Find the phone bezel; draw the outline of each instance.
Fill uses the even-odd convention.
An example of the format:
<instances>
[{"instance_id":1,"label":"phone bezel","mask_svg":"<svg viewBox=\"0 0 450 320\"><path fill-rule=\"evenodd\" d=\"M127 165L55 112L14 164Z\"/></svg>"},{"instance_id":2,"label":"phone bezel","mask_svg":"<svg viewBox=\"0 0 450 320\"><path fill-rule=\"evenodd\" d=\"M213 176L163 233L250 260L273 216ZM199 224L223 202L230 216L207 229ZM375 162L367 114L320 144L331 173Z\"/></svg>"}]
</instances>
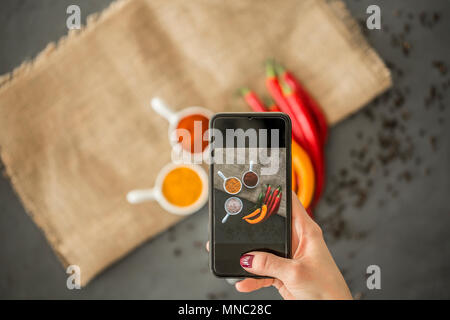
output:
<instances>
[{"instance_id":1,"label":"phone bezel","mask_svg":"<svg viewBox=\"0 0 450 320\"><path fill-rule=\"evenodd\" d=\"M215 269L214 235L213 216L213 189L212 184L213 174L213 167L210 163L209 168L209 232L210 247L209 245L209 264L211 271L216 277L223 278L235 278L239 279L244 278L266 278L268 277L249 274L224 274L218 273ZM250 118L248 117L257 118L261 117L268 118L280 118L284 120L286 125L285 136L286 142L287 142L292 140L291 125L291 119L287 114L279 112L251 112L233 113L217 113L210 119L209 128L213 128L214 121L219 118ZM286 237L285 241L286 255L287 259L292 257L292 250L291 246L292 238L292 229L291 225L292 221L292 207L291 198L289 195L286 199ZM287 173L286 186L287 190L292 190L292 183L291 179L292 175L291 150L291 143L286 143L286 148ZM213 152L212 147L210 152Z\"/></svg>"}]
</instances>

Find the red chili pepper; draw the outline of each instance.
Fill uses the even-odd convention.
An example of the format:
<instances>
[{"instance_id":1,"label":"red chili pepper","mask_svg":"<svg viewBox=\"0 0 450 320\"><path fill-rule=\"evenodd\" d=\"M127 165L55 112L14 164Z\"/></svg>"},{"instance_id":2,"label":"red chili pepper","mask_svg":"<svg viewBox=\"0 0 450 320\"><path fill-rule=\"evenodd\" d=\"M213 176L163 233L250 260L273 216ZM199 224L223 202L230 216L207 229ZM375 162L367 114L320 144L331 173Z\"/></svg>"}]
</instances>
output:
<instances>
[{"instance_id":1,"label":"red chili pepper","mask_svg":"<svg viewBox=\"0 0 450 320\"><path fill-rule=\"evenodd\" d=\"M271 61L266 64L266 86L269 92L275 101L280 111L286 113L291 118L292 126L292 134L295 140L301 145L304 138L301 131L299 127L299 123L292 109L287 100L283 94L280 84L276 76L274 65Z\"/></svg>"},{"instance_id":2,"label":"red chili pepper","mask_svg":"<svg viewBox=\"0 0 450 320\"><path fill-rule=\"evenodd\" d=\"M322 144L325 144L328 134L328 124L325 115L323 111L317 102L313 97L304 87L301 83L291 72L287 71L284 67L277 63L277 72L282 79L286 82L288 86L294 90L305 103L308 108L313 116L319 131Z\"/></svg>"},{"instance_id":3,"label":"red chili pepper","mask_svg":"<svg viewBox=\"0 0 450 320\"><path fill-rule=\"evenodd\" d=\"M263 112L267 111L265 108L263 103L254 92L247 88L244 88L240 89L240 92L249 106L251 107L254 112Z\"/></svg>"},{"instance_id":4,"label":"red chili pepper","mask_svg":"<svg viewBox=\"0 0 450 320\"><path fill-rule=\"evenodd\" d=\"M268 207L269 209L272 200L273 198L274 192L275 194L276 188L274 191L273 189L269 196L266 202L265 203Z\"/></svg>"},{"instance_id":5,"label":"red chili pepper","mask_svg":"<svg viewBox=\"0 0 450 320\"><path fill-rule=\"evenodd\" d=\"M309 208L307 209L306 210L309 216L313 219L314 219L314 215L311 207L307 207Z\"/></svg>"},{"instance_id":6,"label":"red chili pepper","mask_svg":"<svg viewBox=\"0 0 450 320\"><path fill-rule=\"evenodd\" d=\"M275 104L271 105L268 109L270 110L268 111L275 112L281 112L281 111L277 105Z\"/></svg>"},{"instance_id":7,"label":"red chili pepper","mask_svg":"<svg viewBox=\"0 0 450 320\"><path fill-rule=\"evenodd\" d=\"M268 103L265 104L269 106L268 109L269 112L282 112L278 106L276 105L272 99L269 99ZM295 138L292 132L292 139L296 140L295 139Z\"/></svg>"},{"instance_id":8,"label":"red chili pepper","mask_svg":"<svg viewBox=\"0 0 450 320\"><path fill-rule=\"evenodd\" d=\"M316 175L316 184L313 205L317 203L323 190L324 180L324 160L322 144L314 120L305 105L294 92L294 91L283 82L282 83L283 92L288 102L292 107L293 109L297 110L296 114L300 123L300 128L305 139L301 144L307 151L310 156L311 156Z\"/></svg>"},{"instance_id":9,"label":"red chili pepper","mask_svg":"<svg viewBox=\"0 0 450 320\"><path fill-rule=\"evenodd\" d=\"M271 190L273 191L270 193L268 198L266 202L265 203L268 207L270 204L275 190Z\"/></svg>"},{"instance_id":10,"label":"red chili pepper","mask_svg":"<svg viewBox=\"0 0 450 320\"><path fill-rule=\"evenodd\" d=\"M268 111L273 112L281 112L281 111L273 100L269 98L264 100L264 104L269 107L267 107Z\"/></svg>"},{"instance_id":11,"label":"red chili pepper","mask_svg":"<svg viewBox=\"0 0 450 320\"><path fill-rule=\"evenodd\" d=\"M269 213L269 217L273 214L277 212L278 211L282 196L282 192L280 192L277 196L277 197L274 202L274 203L270 209Z\"/></svg>"},{"instance_id":12,"label":"red chili pepper","mask_svg":"<svg viewBox=\"0 0 450 320\"><path fill-rule=\"evenodd\" d=\"M267 220L269 217L278 211L281 201L282 196L282 192L280 192L277 196L275 200L274 206L267 212L266 216L263 221Z\"/></svg>"},{"instance_id":13,"label":"red chili pepper","mask_svg":"<svg viewBox=\"0 0 450 320\"><path fill-rule=\"evenodd\" d=\"M281 186L278 186L276 190L273 193L269 199L268 203L267 204L268 209L270 209L273 205L275 201L275 199L280 191L281 190Z\"/></svg>"},{"instance_id":14,"label":"red chili pepper","mask_svg":"<svg viewBox=\"0 0 450 320\"><path fill-rule=\"evenodd\" d=\"M266 194L264 198L263 204L266 204L268 200L270 195L271 187L269 184L266 190Z\"/></svg>"}]
</instances>

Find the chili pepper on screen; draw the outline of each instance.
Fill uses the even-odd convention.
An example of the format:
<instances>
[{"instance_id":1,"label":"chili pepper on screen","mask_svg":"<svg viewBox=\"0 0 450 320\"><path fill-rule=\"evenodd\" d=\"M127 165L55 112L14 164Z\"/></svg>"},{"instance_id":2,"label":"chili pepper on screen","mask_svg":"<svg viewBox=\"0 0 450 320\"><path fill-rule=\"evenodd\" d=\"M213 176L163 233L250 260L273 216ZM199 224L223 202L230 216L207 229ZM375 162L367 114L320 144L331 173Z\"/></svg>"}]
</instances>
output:
<instances>
[{"instance_id":1,"label":"chili pepper on screen","mask_svg":"<svg viewBox=\"0 0 450 320\"><path fill-rule=\"evenodd\" d=\"M325 144L328 134L328 124L325 115L317 102L313 97L304 87L298 79L292 73L287 70L281 65L278 62L276 66L277 73L296 94L298 94L300 99L303 100L313 117L316 123L318 129L322 144Z\"/></svg>"},{"instance_id":2,"label":"chili pepper on screen","mask_svg":"<svg viewBox=\"0 0 450 320\"><path fill-rule=\"evenodd\" d=\"M281 186L278 186L271 194L270 192L271 186L270 188L270 184L267 188L266 195L268 195L267 199L263 203L261 207L256 209L247 215L242 218L242 219L251 224L256 224L267 220L270 216L278 211L281 199Z\"/></svg>"},{"instance_id":3,"label":"chili pepper on screen","mask_svg":"<svg viewBox=\"0 0 450 320\"><path fill-rule=\"evenodd\" d=\"M245 221L251 224L255 224L261 222L265 217L267 213L267 206L268 205L264 204L261 209L261 213L257 218L253 219L245 219Z\"/></svg>"},{"instance_id":4,"label":"chili pepper on screen","mask_svg":"<svg viewBox=\"0 0 450 320\"><path fill-rule=\"evenodd\" d=\"M247 88L240 88L240 93L244 98L248 105L251 107L254 112L263 112L267 111L265 108L263 103L254 92Z\"/></svg>"},{"instance_id":5,"label":"chili pepper on screen","mask_svg":"<svg viewBox=\"0 0 450 320\"><path fill-rule=\"evenodd\" d=\"M304 140L300 143L307 151L313 161L313 165L315 169L316 179L316 188L314 196L313 204L317 203L322 192L324 181L324 163L322 143L318 134L318 130L308 109L295 93L283 80L281 83L282 89L287 101L296 112Z\"/></svg>"},{"instance_id":6,"label":"chili pepper on screen","mask_svg":"<svg viewBox=\"0 0 450 320\"><path fill-rule=\"evenodd\" d=\"M244 220L255 216L261 212L261 209L259 208L255 210L251 213L246 216L245 216L241 219L245 219Z\"/></svg>"},{"instance_id":7,"label":"chili pepper on screen","mask_svg":"<svg viewBox=\"0 0 450 320\"><path fill-rule=\"evenodd\" d=\"M265 195L263 191L261 191L258 197L257 201L257 205L259 206L263 203L264 197Z\"/></svg>"},{"instance_id":8,"label":"chili pepper on screen","mask_svg":"<svg viewBox=\"0 0 450 320\"><path fill-rule=\"evenodd\" d=\"M271 187L272 186L268 185L266 191L266 195L265 195L263 203L267 203L268 200L270 196L271 192Z\"/></svg>"},{"instance_id":9,"label":"chili pepper on screen","mask_svg":"<svg viewBox=\"0 0 450 320\"><path fill-rule=\"evenodd\" d=\"M282 197L282 192L280 191L275 198L275 200L271 206L269 207L268 205L268 210L266 215L263 221L265 221L271 217L272 215L277 213L279 209Z\"/></svg>"},{"instance_id":10,"label":"chili pepper on screen","mask_svg":"<svg viewBox=\"0 0 450 320\"><path fill-rule=\"evenodd\" d=\"M259 195L255 205L252 209L254 211L259 208L260 208L263 203L264 203L263 200L264 200L265 192L263 191L261 191Z\"/></svg>"},{"instance_id":11,"label":"chili pepper on screen","mask_svg":"<svg viewBox=\"0 0 450 320\"><path fill-rule=\"evenodd\" d=\"M269 199L267 203L266 203L269 209L270 208L271 208L273 204L275 201L275 200L281 189L281 186L278 186L272 194Z\"/></svg>"},{"instance_id":12,"label":"chili pepper on screen","mask_svg":"<svg viewBox=\"0 0 450 320\"><path fill-rule=\"evenodd\" d=\"M282 192L280 192L276 197L274 201L269 210L269 213L267 217L269 217L275 213L276 213L279 207L281 200L282 196Z\"/></svg>"}]
</instances>

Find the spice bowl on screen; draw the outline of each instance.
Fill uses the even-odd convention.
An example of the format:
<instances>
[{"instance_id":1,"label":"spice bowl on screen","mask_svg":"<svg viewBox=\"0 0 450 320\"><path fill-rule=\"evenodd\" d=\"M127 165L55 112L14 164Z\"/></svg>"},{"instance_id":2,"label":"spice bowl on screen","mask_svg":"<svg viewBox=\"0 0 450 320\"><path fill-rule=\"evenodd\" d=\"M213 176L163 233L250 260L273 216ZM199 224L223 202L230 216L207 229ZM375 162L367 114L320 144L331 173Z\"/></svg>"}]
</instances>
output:
<instances>
[{"instance_id":1,"label":"spice bowl on screen","mask_svg":"<svg viewBox=\"0 0 450 320\"><path fill-rule=\"evenodd\" d=\"M229 194L234 195L238 194L242 189L242 185L241 181L236 177L234 176L230 176L226 177L220 170L216 172L223 180L223 188L225 192Z\"/></svg>"},{"instance_id":2,"label":"spice bowl on screen","mask_svg":"<svg viewBox=\"0 0 450 320\"><path fill-rule=\"evenodd\" d=\"M255 188L258 184L259 180L259 176L258 175L253 169L254 162L252 161L250 161L249 170L243 173L242 180L244 184L247 188Z\"/></svg>"}]
</instances>

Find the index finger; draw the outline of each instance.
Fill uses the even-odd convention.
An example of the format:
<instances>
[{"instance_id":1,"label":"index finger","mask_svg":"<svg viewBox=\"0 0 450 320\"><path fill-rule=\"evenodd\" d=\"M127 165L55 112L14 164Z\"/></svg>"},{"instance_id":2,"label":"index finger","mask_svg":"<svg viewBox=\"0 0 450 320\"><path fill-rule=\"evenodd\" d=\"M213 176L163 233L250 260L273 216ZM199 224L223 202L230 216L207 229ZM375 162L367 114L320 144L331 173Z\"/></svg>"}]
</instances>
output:
<instances>
[{"instance_id":1,"label":"index finger","mask_svg":"<svg viewBox=\"0 0 450 320\"><path fill-rule=\"evenodd\" d=\"M307 234L311 232L314 228L318 228L316 224L308 214L298 198L294 191L292 191L292 247L294 250L297 249L300 243L302 236Z\"/></svg>"}]
</instances>

